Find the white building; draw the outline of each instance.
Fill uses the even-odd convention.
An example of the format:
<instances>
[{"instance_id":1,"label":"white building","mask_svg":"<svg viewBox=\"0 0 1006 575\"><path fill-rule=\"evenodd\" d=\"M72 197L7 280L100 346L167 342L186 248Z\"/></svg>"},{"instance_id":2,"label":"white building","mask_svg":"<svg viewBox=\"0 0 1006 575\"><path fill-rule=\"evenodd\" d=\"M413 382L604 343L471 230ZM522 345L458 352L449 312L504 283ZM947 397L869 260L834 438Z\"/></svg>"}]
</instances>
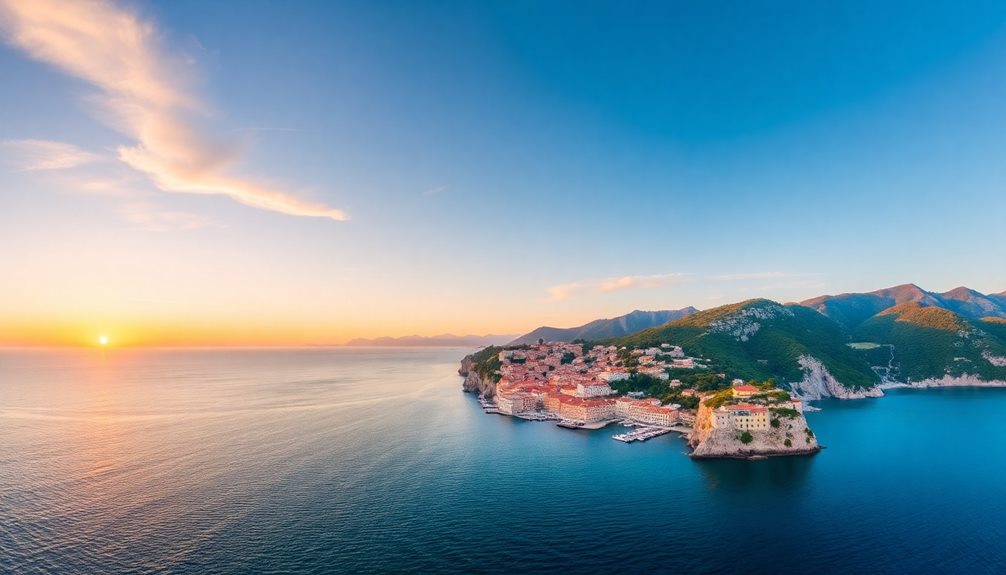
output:
<instances>
[{"instance_id":1,"label":"white building","mask_svg":"<svg viewBox=\"0 0 1006 575\"><path fill-rule=\"evenodd\" d=\"M612 393L612 388L606 383L601 381L577 382L576 391L576 396L584 398L605 396Z\"/></svg>"},{"instance_id":2,"label":"white building","mask_svg":"<svg viewBox=\"0 0 1006 575\"><path fill-rule=\"evenodd\" d=\"M603 372L598 374L597 377L599 379L606 382L623 381L629 379L629 373L625 371L618 371L614 372Z\"/></svg>"},{"instance_id":3,"label":"white building","mask_svg":"<svg viewBox=\"0 0 1006 575\"><path fill-rule=\"evenodd\" d=\"M665 371L663 367L656 366L652 367L647 367L638 369L639 373L647 375L665 381L669 379L669 374Z\"/></svg>"}]
</instances>

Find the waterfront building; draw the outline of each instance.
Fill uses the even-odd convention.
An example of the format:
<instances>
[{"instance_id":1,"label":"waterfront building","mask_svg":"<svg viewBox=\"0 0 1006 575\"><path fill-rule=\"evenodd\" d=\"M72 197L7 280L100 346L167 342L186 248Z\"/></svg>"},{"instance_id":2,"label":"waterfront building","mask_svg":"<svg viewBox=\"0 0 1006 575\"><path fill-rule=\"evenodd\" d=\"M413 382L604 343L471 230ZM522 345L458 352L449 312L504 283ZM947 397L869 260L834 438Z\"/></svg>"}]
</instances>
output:
<instances>
[{"instance_id":1,"label":"waterfront building","mask_svg":"<svg viewBox=\"0 0 1006 575\"><path fill-rule=\"evenodd\" d=\"M620 397L615 400L614 405L615 415L624 418L630 418L632 407L640 400L630 397Z\"/></svg>"},{"instance_id":2,"label":"waterfront building","mask_svg":"<svg viewBox=\"0 0 1006 575\"><path fill-rule=\"evenodd\" d=\"M615 414L614 401L602 399L595 399L579 398L562 398L559 415L564 419L589 423L609 419Z\"/></svg>"},{"instance_id":3,"label":"waterfront building","mask_svg":"<svg viewBox=\"0 0 1006 575\"><path fill-rule=\"evenodd\" d=\"M544 411L551 413L558 414L560 411L562 395L554 392L547 392L543 398L542 403Z\"/></svg>"},{"instance_id":4,"label":"waterfront building","mask_svg":"<svg viewBox=\"0 0 1006 575\"><path fill-rule=\"evenodd\" d=\"M678 410L672 407L668 407L649 405L637 406L632 410L632 418L638 422L667 427L673 425L678 419Z\"/></svg>"},{"instance_id":5,"label":"waterfront building","mask_svg":"<svg viewBox=\"0 0 1006 575\"><path fill-rule=\"evenodd\" d=\"M515 413L513 407L513 401L511 397L499 394L497 394L496 401L497 407L500 412L508 415L512 415Z\"/></svg>"},{"instance_id":6,"label":"waterfront building","mask_svg":"<svg viewBox=\"0 0 1006 575\"><path fill-rule=\"evenodd\" d=\"M530 393L518 393L511 396L512 406L513 413L522 413L536 411L538 407L538 402L535 396Z\"/></svg>"}]
</instances>

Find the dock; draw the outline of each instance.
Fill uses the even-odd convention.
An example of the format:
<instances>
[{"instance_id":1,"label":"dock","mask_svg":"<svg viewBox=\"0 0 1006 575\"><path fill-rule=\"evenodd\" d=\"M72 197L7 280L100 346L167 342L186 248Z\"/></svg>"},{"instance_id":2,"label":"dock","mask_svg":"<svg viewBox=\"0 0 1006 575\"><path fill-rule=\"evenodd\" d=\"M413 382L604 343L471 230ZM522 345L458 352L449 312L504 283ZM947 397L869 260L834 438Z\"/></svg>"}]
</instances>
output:
<instances>
[{"instance_id":1,"label":"dock","mask_svg":"<svg viewBox=\"0 0 1006 575\"><path fill-rule=\"evenodd\" d=\"M640 427L630 432L613 435L613 439L627 443L635 441L645 441L651 438L671 432L671 428L655 427Z\"/></svg>"},{"instance_id":2,"label":"dock","mask_svg":"<svg viewBox=\"0 0 1006 575\"><path fill-rule=\"evenodd\" d=\"M523 419L533 421L541 421L558 420L559 416L551 414L542 413L536 412L523 412L514 414L514 416Z\"/></svg>"},{"instance_id":3,"label":"dock","mask_svg":"<svg viewBox=\"0 0 1006 575\"><path fill-rule=\"evenodd\" d=\"M498 405L485 399L484 397L480 396L478 399L480 405L483 409L485 413L492 414L500 414L505 415L498 409Z\"/></svg>"},{"instance_id":4,"label":"dock","mask_svg":"<svg viewBox=\"0 0 1006 575\"><path fill-rule=\"evenodd\" d=\"M626 433L613 435L612 438L618 441L629 443L636 441L645 441L651 438L666 434L672 432L678 432L686 435L692 429L682 426L665 427L651 426L641 426L634 430Z\"/></svg>"}]
</instances>

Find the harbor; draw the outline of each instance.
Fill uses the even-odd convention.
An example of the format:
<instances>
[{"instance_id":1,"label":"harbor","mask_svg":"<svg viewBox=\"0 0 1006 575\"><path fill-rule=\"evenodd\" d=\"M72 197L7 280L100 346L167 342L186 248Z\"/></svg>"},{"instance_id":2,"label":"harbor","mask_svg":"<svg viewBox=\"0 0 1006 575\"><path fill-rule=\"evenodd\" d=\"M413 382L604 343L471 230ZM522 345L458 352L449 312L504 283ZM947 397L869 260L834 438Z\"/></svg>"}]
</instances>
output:
<instances>
[{"instance_id":1,"label":"harbor","mask_svg":"<svg viewBox=\"0 0 1006 575\"><path fill-rule=\"evenodd\" d=\"M672 432L678 432L685 436L691 432L691 428L678 424L671 427L647 426L640 426L632 431L620 434L613 435L612 439L626 443L630 443L636 441L645 441L652 438Z\"/></svg>"},{"instance_id":2,"label":"harbor","mask_svg":"<svg viewBox=\"0 0 1006 575\"><path fill-rule=\"evenodd\" d=\"M535 421L555 421L561 419L558 415L546 413L534 412L526 412L514 414L514 416L524 420Z\"/></svg>"}]
</instances>

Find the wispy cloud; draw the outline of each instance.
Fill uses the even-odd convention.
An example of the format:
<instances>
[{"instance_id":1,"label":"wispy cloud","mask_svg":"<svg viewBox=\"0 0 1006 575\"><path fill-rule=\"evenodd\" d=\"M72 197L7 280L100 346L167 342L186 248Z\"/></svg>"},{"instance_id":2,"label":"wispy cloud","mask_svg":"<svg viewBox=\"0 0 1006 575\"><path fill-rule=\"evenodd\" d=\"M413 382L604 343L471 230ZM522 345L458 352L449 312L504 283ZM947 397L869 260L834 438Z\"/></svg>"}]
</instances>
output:
<instances>
[{"instance_id":1,"label":"wispy cloud","mask_svg":"<svg viewBox=\"0 0 1006 575\"><path fill-rule=\"evenodd\" d=\"M27 171L41 171L69 169L99 161L103 158L98 155L81 149L71 144L48 140L23 139L19 140L5 140L0 143L6 157L20 170Z\"/></svg>"},{"instance_id":2,"label":"wispy cloud","mask_svg":"<svg viewBox=\"0 0 1006 575\"><path fill-rule=\"evenodd\" d=\"M440 186L424 191L421 195L428 197L440 194L446 191L449 188L446 186Z\"/></svg>"},{"instance_id":3,"label":"wispy cloud","mask_svg":"<svg viewBox=\"0 0 1006 575\"><path fill-rule=\"evenodd\" d=\"M194 71L190 59L171 54L165 48L162 36L151 22L143 20L134 13L108 2L43 0L0 0L0 25L10 43L35 59L47 63L91 84L99 91L93 98L99 106L99 117L134 142L117 148L118 158L133 168L145 174L163 191L226 195L246 205L287 214L346 220L347 216L343 211L297 197L270 183L233 175L230 171L241 152L241 142L215 140L198 128L207 116L208 106L198 98L192 88Z\"/></svg>"},{"instance_id":4,"label":"wispy cloud","mask_svg":"<svg viewBox=\"0 0 1006 575\"><path fill-rule=\"evenodd\" d=\"M680 283L686 278L688 274L667 273L669 274L637 275L629 275L561 284L547 288L550 301L561 301L578 295L607 293L626 290L651 289L666 287Z\"/></svg>"}]
</instances>

